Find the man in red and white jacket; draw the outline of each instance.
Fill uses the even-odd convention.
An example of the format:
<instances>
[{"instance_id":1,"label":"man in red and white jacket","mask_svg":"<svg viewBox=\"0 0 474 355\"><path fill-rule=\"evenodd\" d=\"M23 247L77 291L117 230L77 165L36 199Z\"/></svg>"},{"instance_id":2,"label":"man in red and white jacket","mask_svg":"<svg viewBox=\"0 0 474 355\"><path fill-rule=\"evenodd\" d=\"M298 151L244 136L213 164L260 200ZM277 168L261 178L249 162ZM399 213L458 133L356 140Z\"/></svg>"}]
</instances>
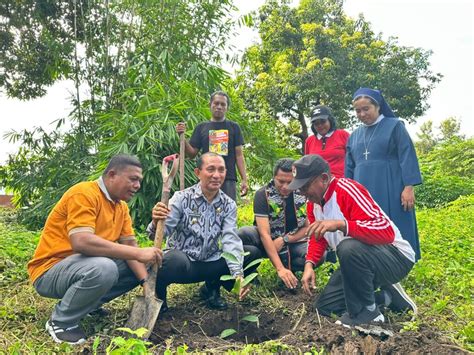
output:
<instances>
[{"instance_id":1,"label":"man in red and white jacket","mask_svg":"<svg viewBox=\"0 0 474 355\"><path fill-rule=\"evenodd\" d=\"M384 317L377 305L382 304L395 311L411 311L416 314L416 305L408 296L398 282L406 276L415 263L415 254L409 243L401 235L398 229L373 199L365 187L351 179L332 177L327 162L318 155L307 155L293 163L293 180L288 188L292 190L299 189L309 200L315 203L315 222L311 224L307 232L310 237L302 281L304 290L310 295L315 286L314 266L318 264L327 248L335 250L341 267L333 273L328 283L316 302L316 306L323 315L337 314L341 316L337 323L348 327L373 322L384 322ZM374 292L379 286L382 291Z\"/></svg>"}]
</instances>

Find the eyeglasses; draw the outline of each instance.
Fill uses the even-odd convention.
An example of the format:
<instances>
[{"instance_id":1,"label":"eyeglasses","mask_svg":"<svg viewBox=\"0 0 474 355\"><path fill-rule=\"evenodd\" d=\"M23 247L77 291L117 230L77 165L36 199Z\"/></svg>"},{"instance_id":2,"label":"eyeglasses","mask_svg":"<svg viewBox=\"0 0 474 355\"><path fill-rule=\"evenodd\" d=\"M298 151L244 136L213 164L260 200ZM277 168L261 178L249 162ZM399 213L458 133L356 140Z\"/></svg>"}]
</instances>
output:
<instances>
[{"instance_id":1,"label":"eyeglasses","mask_svg":"<svg viewBox=\"0 0 474 355\"><path fill-rule=\"evenodd\" d=\"M327 138L328 137L324 136L322 138L322 150L325 150Z\"/></svg>"}]
</instances>

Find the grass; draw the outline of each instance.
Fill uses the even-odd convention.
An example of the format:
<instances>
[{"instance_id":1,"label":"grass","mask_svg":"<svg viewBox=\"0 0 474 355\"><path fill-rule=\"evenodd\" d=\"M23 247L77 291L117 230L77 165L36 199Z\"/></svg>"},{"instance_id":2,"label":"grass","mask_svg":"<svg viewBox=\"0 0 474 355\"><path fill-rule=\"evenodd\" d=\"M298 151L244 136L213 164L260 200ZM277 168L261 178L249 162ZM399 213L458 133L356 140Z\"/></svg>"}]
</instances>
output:
<instances>
[{"instance_id":1,"label":"grass","mask_svg":"<svg viewBox=\"0 0 474 355\"><path fill-rule=\"evenodd\" d=\"M416 321L404 323L407 330L416 330L421 325L429 325L438 329L464 349L474 350L474 310L473 301L474 280L473 276L474 260L474 195L461 198L442 209L427 209L417 213L422 249L422 259L415 267L404 282L405 289L413 296L419 307L419 316ZM72 347L64 344L59 345L52 342L43 327L56 301L39 297L27 280L26 265L36 246L40 233L29 231L15 222L15 213L9 210L0 210L0 348L7 353L66 353L75 351ZM107 307L115 309L113 319L101 320L87 317L83 324L88 333L99 332L98 342L103 350L114 338L114 330L122 325L127 317L126 311L133 299L133 293L114 301ZM258 269L262 277L261 286L252 296L264 300L279 281L270 263L266 262ZM245 353L270 351L284 345L275 343L264 343L260 349L258 345L250 345L240 350ZM252 219L252 207L248 205L239 209L239 225L250 224ZM322 288L327 280L327 272L318 272L318 287ZM182 293L181 289L177 287L169 291ZM170 349L174 352L183 352L183 349Z\"/></svg>"},{"instance_id":2,"label":"grass","mask_svg":"<svg viewBox=\"0 0 474 355\"><path fill-rule=\"evenodd\" d=\"M426 209L417 213L418 225L421 240L422 258L408 276L404 283L408 292L413 295L421 311L421 319L424 323L432 325L445 333L459 344L470 350L474 350L474 307L473 303L474 277L474 194L457 200L442 209Z\"/></svg>"}]
</instances>

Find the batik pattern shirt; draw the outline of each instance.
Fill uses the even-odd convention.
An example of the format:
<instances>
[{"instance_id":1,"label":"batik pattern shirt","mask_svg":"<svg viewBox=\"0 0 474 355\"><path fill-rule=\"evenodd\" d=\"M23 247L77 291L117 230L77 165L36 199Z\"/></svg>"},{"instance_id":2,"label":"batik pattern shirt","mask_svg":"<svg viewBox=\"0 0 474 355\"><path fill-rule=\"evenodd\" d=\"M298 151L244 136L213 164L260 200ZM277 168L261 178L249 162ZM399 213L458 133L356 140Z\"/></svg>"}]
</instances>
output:
<instances>
[{"instance_id":1,"label":"batik pattern shirt","mask_svg":"<svg viewBox=\"0 0 474 355\"><path fill-rule=\"evenodd\" d=\"M165 237L167 237L167 249L174 249L182 251L194 261L214 261L220 259L224 251L237 257L237 262L225 259L230 271L233 276L243 274L242 268L243 262L243 247L241 239L237 236L237 229L236 216L237 210L235 202L220 190L212 202L208 202L202 193L201 187L199 183L182 191L176 192L170 200L169 206L170 212L165 222ZM147 229L150 238L154 238L155 228L151 222Z\"/></svg>"},{"instance_id":2,"label":"batik pattern shirt","mask_svg":"<svg viewBox=\"0 0 474 355\"><path fill-rule=\"evenodd\" d=\"M288 198L282 197L276 189L273 178L271 182L256 192L254 199L254 217L268 217L269 219L271 238L275 239L289 233L294 234L306 224L306 198L299 193L299 190L292 192ZM287 206L287 203L291 203L291 206ZM292 216L289 216L290 212Z\"/></svg>"}]
</instances>

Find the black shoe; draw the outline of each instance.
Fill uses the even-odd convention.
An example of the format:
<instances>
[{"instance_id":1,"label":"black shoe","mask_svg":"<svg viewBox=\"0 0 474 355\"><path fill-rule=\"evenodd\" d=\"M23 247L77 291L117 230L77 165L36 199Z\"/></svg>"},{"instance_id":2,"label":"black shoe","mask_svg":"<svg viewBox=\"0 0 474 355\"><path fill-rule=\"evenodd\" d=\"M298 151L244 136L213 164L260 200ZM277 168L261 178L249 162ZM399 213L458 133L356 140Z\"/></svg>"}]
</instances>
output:
<instances>
[{"instance_id":1,"label":"black shoe","mask_svg":"<svg viewBox=\"0 0 474 355\"><path fill-rule=\"evenodd\" d=\"M202 300L207 301L210 296L210 293L205 283L200 287L199 292L200 296Z\"/></svg>"},{"instance_id":2,"label":"black shoe","mask_svg":"<svg viewBox=\"0 0 474 355\"><path fill-rule=\"evenodd\" d=\"M207 306L212 309L220 310L224 310L228 307L227 303L224 298L221 297L220 294L219 290L212 290L211 293L211 297L208 298L207 302Z\"/></svg>"},{"instance_id":3,"label":"black shoe","mask_svg":"<svg viewBox=\"0 0 474 355\"><path fill-rule=\"evenodd\" d=\"M108 310L101 307L89 312L89 315L103 318L108 317L111 315L111 312Z\"/></svg>"},{"instance_id":4,"label":"black shoe","mask_svg":"<svg viewBox=\"0 0 474 355\"><path fill-rule=\"evenodd\" d=\"M385 297L388 293L388 291L382 289L380 290L375 292L374 294L375 298L375 302L377 306L381 309L388 307L390 296Z\"/></svg>"},{"instance_id":5,"label":"black shoe","mask_svg":"<svg viewBox=\"0 0 474 355\"><path fill-rule=\"evenodd\" d=\"M374 322L379 322L384 323L385 319L383 315L379 310L377 306L374 311L369 311L365 306L361 312L354 317L351 317L348 312L344 313L339 320L336 321L336 324L342 325L345 327L350 328L357 325L364 324L368 324Z\"/></svg>"},{"instance_id":6,"label":"black shoe","mask_svg":"<svg viewBox=\"0 0 474 355\"><path fill-rule=\"evenodd\" d=\"M166 300L164 300L158 299L162 301L161 307L160 307L158 315L158 319L163 319L163 318L169 310L169 308Z\"/></svg>"},{"instance_id":7,"label":"black shoe","mask_svg":"<svg viewBox=\"0 0 474 355\"><path fill-rule=\"evenodd\" d=\"M348 312L344 312L340 318L335 322L336 324L345 326L346 327L350 328L350 324L352 323L352 319L349 314Z\"/></svg>"},{"instance_id":8,"label":"black shoe","mask_svg":"<svg viewBox=\"0 0 474 355\"><path fill-rule=\"evenodd\" d=\"M70 327L61 327L55 324L52 320L47 320L45 327L55 342L60 343L64 342L73 345L78 345L83 344L86 340L85 334L79 325L74 326Z\"/></svg>"},{"instance_id":9,"label":"black shoe","mask_svg":"<svg viewBox=\"0 0 474 355\"><path fill-rule=\"evenodd\" d=\"M400 283L398 283L388 286L384 286L382 289L389 293L391 298L391 302L388 306L389 309L395 312L400 313L411 311L413 312L413 316L417 314L417 307L414 301L408 296L403 288Z\"/></svg>"},{"instance_id":10,"label":"black shoe","mask_svg":"<svg viewBox=\"0 0 474 355\"><path fill-rule=\"evenodd\" d=\"M164 302L162 304L158 315L158 319L162 319L165 314L169 311L169 308L166 301L162 301Z\"/></svg>"},{"instance_id":11,"label":"black shoe","mask_svg":"<svg viewBox=\"0 0 474 355\"><path fill-rule=\"evenodd\" d=\"M220 295L220 287L215 289L208 289L206 285L202 285L200 289L200 295L202 299L206 301L207 306L212 309L222 310L227 309L228 305L224 298L223 299Z\"/></svg>"},{"instance_id":12,"label":"black shoe","mask_svg":"<svg viewBox=\"0 0 474 355\"><path fill-rule=\"evenodd\" d=\"M162 314L168 312L169 308L167 304L166 300L164 300L161 306L160 311L159 313Z\"/></svg>"},{"instance_id":13,"label":"black shoe","mask_svg":"<svg viewBox=\"0 0 474 355\"><path fill-rule=\"evenodd\" d=\"M166 313L169 309L168 305L167 304L167 288L166 286L164 287L157 287L156 290L156 297L163 302L162 303L160 310L160 314Z\"/></svg>"}]
</instances>

